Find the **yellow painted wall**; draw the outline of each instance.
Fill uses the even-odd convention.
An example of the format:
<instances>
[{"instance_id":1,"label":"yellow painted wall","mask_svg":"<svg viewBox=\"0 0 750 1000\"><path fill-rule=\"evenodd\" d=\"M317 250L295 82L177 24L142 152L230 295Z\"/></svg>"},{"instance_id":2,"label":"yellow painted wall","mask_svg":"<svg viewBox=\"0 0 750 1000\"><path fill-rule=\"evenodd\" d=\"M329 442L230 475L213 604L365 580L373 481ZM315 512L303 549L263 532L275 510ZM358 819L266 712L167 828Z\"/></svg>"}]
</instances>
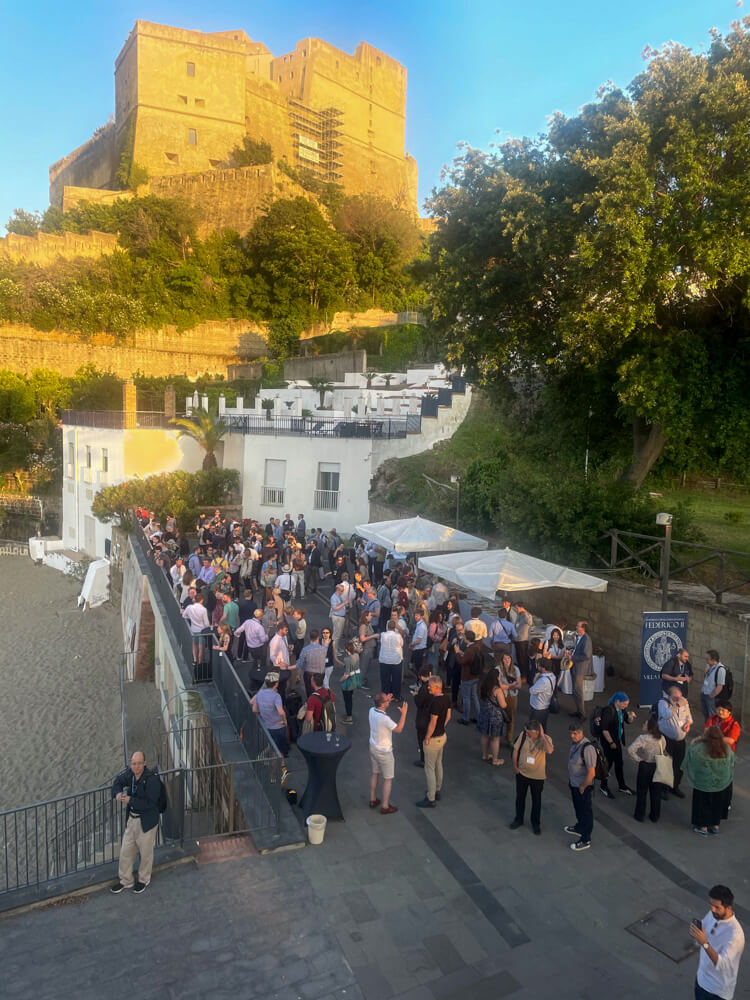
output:
<instances>
[{"instance_id":1,"label":"yellow painted wall","mask_svg":"<svg viewBox=\"0 0 750 1000\"><path fill-rule=\"evenodd\" d=\"M137 430L123 431L123 473L126 479L176 471L181 468L192 471L201 466L200 449L196 443L188 439L178 439L175 432L164 430Z\"/></svg>"}]
</instances>

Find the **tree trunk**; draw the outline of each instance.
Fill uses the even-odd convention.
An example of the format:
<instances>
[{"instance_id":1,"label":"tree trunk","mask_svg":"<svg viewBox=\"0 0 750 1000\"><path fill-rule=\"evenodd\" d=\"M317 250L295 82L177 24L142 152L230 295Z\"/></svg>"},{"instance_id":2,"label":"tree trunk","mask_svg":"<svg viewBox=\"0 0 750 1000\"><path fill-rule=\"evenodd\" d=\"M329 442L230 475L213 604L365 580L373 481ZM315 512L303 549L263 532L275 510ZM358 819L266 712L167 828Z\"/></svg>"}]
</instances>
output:
<instances>
[{"instance_id":1,"label":"tree trunk","mask_svg":"<svg viewBox=\"0 0 750 1000\"><path fill-rule=\"evenodd\" d=\"M201 467L205 470L216 468L218 465L216 458L212 450L206 453Z\"/></svg>"},{"instance_id":2,"label":"tree trunk","mask_svg":"<svg viewBox=\"0 0 750 1000\"><path fill-rule=\"evenodd\" d=\"M637 489L641 486L653 466L662 454L666 441L663 431L659 426L647 423L643 418L633 417L633 459L620 478L620 483L629 483Z\"/></svg>"}]
</instances>

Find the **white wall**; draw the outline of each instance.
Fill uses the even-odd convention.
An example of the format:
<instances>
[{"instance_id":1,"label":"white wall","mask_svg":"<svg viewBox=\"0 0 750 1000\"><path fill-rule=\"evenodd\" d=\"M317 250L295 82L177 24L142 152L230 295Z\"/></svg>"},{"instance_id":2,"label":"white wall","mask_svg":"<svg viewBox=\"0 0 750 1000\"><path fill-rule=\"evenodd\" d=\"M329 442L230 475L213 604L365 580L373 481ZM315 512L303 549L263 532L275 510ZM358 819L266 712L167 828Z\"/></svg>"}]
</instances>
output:
<instances>
[{"instance_id":1,"label":"white wall","mask_svg":"<svg viewBox=\"0 0 750 1000\"><path fill-rule=\"evenodd\" d=\"M468 385L464 395L453 395L451 407L438 407L438 418L421 417L421 434L408 434L406 438L389 440L377 439L373 440L373 474L387 458L404 458L427 451L436 443L452 436L467 414L471 401L471 390Z\"/></svg>"}]
</instances>

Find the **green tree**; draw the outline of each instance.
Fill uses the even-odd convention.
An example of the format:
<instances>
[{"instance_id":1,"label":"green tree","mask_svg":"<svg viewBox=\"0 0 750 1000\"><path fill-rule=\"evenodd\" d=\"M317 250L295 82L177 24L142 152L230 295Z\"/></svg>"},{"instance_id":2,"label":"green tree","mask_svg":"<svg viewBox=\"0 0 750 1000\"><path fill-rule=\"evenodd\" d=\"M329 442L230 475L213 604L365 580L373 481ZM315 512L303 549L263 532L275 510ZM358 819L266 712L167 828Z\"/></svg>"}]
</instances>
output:
<instances>
[{"instance_id":1,"label":"green tree","mask_svg":"<svg viewBox=\"0 0 750 1000\"><path fill-rule=\"evenodd\" d=\"M503 392L506 374L525 370L547 379L564 379L581 367L611 374L621 428L629 426L634 449L623 479L638 486L664 452L681 465L730 462L735 471L747 464L748 393L736 391L750 377L750 326L747 309L750 268L750 235L744 223L750 208L750 179L745 168L750 152L750 22L743 22L724 39L717 34L709 54L696 54L674 44L651 54L647 67L623 93L610 87L572 120L557 114L541 139L506 142L492 156L466 148L431 203L439 222L431 242L432 290L435 319L443 332L449 358L466 363L473 376ZM568 397L575 397L575 385L568 381Z\"/></svg>"},{"instance_id":2,"label":"green tree","mask_svg":"<svg viewBox=\"0 0 750 1000\"><path fill-rule=\"evenodd\" d=\"M39 212L30 212L16 207L6 223L6 229L8 233L12 233L20 235L31 236L35 235L39 230L42 222L42 218Z\"/></svg>"},{"instance_id":3,"label":"green tree","mask_svg":"<svg viewBox=\"0 0 750 1000\"><path fill-rule=\"evenodd\" d=\"M104 488L95 495L92 505L92 513L102 522L127 519L134 507L143 506L154 511L163 521L168 513L174 513L182 530L188 530L194 525L199 508L226 503L231 493L239 488L240 476L238 470L213 468L190 473L182 471L126 481L118 485Z\"/></svg>"},{"instance_id":4,"label":"green tree","mask_svg":"<svg viewBox=\"0 0 750 1000\"><path fill-rule=\"evenodd\" d=\"M205 453L203 461L203 470L215 469L218 464L214 453L228 429L226 423L218 417L215 411L208 412L201 410L188 417L172 419L171 424L178 429L178 437L187 436L196 441Z\"/></svg>"},{"instance_id":5,"label":"green tree","mask_svg":"<svg viewBox=\"0 0 750 1000\"><path fill-rule=\"evenodd\" d=\"M265 140L255 140L248 136L244 136L241 146L234 148L229 155L232 166L240 167L267 164L273 162L273 152L270 143Z\"/></svg>"},{"instance_id":6,"label":"green tree","mask_svg":"<svg viewBox=\"0 0 750 1000\"><path fill-rule=\"evenodd\" d=\"M323 409L325 405L325 397L326 393L332 390L334 386L329 380L323 377L309 377L307 380L310 386L319 393L319 399L320 401L319 408Z\"/></svg>"}]
</instances>

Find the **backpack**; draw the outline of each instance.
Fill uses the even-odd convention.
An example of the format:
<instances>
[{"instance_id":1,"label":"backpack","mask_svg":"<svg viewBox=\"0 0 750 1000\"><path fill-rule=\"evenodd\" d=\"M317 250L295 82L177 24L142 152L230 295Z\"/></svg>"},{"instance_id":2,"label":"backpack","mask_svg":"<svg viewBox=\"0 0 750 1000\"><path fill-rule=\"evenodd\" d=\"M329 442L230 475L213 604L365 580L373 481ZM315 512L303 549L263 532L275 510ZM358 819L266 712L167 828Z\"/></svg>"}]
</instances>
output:
<instances>
[{"instance_id":1,"label":"backpack","mask_svg":"<svg viewBox=\"0 0 750 1000\"><path fill-rule=\"evenodd\" d=\"M654 721L658 722L658 715L659 705L661 701L665 701L670 704L669 698L662 696L657 701L653 706L652 704L649 714L649 721Z\"/></svg>"},{"instance_id":2,"label":"backpack","mask_svg":"<svg viewBox=\"0 0 750 1000\"><path fill-rule=\"evenodd\" d=\"M596 752L597 758L595 769L595 778L600 781L606 781L609 774L609 764L604 754L600 745L597 741L591 741L583 739L580 743L582 759L586 746L592 746Z\"/></svg>"},{"instance_id":3,"label":"backpack","mask_svg":"<svg viewBox=\"0 0 750 1000\"><path fill-rule=\"evenodd\" d=\"M165 785L159 774L158 767L155 766L151 772L159 781L158 811L162 815L168 808L169 804Z\"/></svg>"},{"instance_id":4,"label":"backpack","mask_svg":"<svg viewBox=\"0 0 750 1000\"><path fill-rule=\"evenodd\" d=\"M318 731L329 732L335 731L336 725L336 717L334 704L330 694L324 699L318 692L313 692L313 696L317 697L322 703L322 709L317 728Z\"/></svg>"},{"instance_id":5,"label":"backpack","mask_svg":"<svg viewBox=\"0 0 750 1000\"><path fill-rule=\"evenodd\" d=\"M603 731L601 726L603 707L595 706L590 713L589 725L591 736L598 740L601 736Z\"/></svg>"},{"instance_id":6,"label":"backpack","mask_svg":"<svg viewBox=\"0 0 750 1000\"><path fill-rule=\"evenodd\" d=\"M716 677L719 666L723 667L725 671L725 679L722 691L720 695L720 699L731 699L734 687L734 684L732 672L723 664L720 663L715 666L714 670L715 674L714 679L714 686L716 686Z\"/></svg>"}]
</instances>

